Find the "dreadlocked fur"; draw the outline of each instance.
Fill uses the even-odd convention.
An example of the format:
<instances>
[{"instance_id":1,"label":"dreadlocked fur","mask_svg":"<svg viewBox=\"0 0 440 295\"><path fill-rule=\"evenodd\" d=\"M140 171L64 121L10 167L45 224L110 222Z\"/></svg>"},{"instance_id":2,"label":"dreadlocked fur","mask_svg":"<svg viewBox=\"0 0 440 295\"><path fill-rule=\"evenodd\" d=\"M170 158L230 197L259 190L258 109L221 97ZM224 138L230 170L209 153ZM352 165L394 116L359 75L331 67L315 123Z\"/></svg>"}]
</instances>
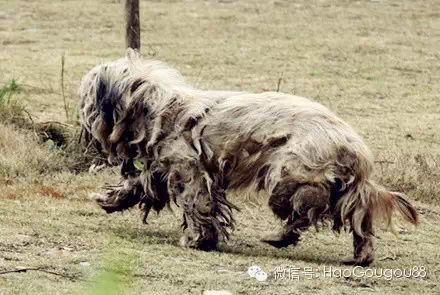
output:
<instances>
[{"instance_id":1,"label":"dreadlocked fur","mask_svg":"<svg viewBox=\"0 0 440 295\"><path fill-rule=\"evenodd\" d=\"M84 77L80 89L80 117L87 145L97 147L113 163L121 163L121 172L124 178L120 185L111 187L98 201L107 212L121 211L140 203L146 221L150 209L159 211L172 201L183 208L183 227L187 230L181 242L185 246L208 250L215 249L219 241L226 240L234 226L232 211L236 207L226 199L226 191L241 189L263 190L270 195L269 206L278 217L287 221L280 239L264 241L276 247L283 247L296 244L302 231L322 220L333 220L333 230L338 231L346 225L353 231L354 257L348 263L367 265L373 261L373 219L383 219L389 225L394 208L408 221L415 224L419 221L416 211L402 194L389 192L371 180L373 166L371 152L352 128L322 105L302 97L270 92L260 94L198 90L185 83L180 74L162 62L142 59L136 52L129 50L127 57L113 62L97 66ZM140 172L133 164L134 160L142 162L143 168Z\"/></svg>"}]
</instances>

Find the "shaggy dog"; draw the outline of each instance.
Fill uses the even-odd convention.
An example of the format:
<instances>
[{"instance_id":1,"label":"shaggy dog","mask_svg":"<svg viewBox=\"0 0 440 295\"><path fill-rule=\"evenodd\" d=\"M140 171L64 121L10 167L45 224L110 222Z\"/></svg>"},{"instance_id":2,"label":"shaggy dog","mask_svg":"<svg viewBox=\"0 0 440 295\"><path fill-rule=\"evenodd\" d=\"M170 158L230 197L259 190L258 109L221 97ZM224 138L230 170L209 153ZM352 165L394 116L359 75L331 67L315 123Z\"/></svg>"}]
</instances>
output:
<instances>
[{"instance_id":1,"label":"shaggy dog","mask_svg":"<svg viewBox=\"0 0 440 295\"><path fill-rule=\"evenodd\" d=\"M237 208L226 199L226 192L239 189L263 190L270 195L269 206L280 219L285 220L284 231L278 239L264 241L275 247L284 247L297 244L302 231L322 220L331 220L335 231L348 227L353 233L354 257L345 263L367 266L374 260L373 237L373 220L382 219L390 226L393 210L397 210L408 222L418 224L417 210L400 193L390 192L373 182L371 178L373 167L372 157L366 145L351 127L322 105L304 98L280 93L268 92L260 94L198 90L185 83L179 73L162 62L142 59L136 52L129 50L127 57L114 62L97 66L84 77L80 89L80 117L87 144L98 147L108 158L110 163L121 164L122 183L108 188L107 192L98 199L99 205L109 213L124 210L138 204L144 212L144 222L151 209L159 211L172 201L183 208L183 225L185 232L181 242L184 246L207 250L216 249L218 242L227 240L234 225L232 210ZM143 162L140 170L135 167L134 161Z\"/></svg>"}]
</instances>

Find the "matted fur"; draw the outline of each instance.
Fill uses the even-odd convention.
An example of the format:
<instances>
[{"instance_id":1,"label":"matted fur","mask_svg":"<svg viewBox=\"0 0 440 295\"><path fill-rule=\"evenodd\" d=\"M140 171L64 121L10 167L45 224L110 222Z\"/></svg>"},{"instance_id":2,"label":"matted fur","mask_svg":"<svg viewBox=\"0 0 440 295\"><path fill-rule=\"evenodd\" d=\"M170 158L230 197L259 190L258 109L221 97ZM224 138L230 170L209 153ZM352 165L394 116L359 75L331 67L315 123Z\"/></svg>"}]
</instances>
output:
<instances>
[{"instance_id":1,"label":"matted fur","mask_svg":"<svg viewBox=\"0 0 440 295\"><path fill-rule=\"evenodd\" d=\"M401 194L388 192L370 180L373 168L371 152L351 127L322 105L305 98L280 93L268 92L260 94L198 90L185 83L180 73L161 62L142 59L135 51L129 51L127 57L114 62L95 67L84 78L81 84L80 119L89 145L97 145L112 163L123 163L124 184L111 190L99 203L108 211L122 210L139 203L146 213L145 220L151 207L158 211L172 200L184 209L183 226L188 229L183 243L188 246L204 249L215 249L219 240L226 240L233 226L232 205L226 198L226 191L241 189L265 190L270 196L269 205L277 216L286 221L285 231L279 240L266 242L278 247L296 243L302 230L322 219L332 219L335 231L348 224L353 231L355 253L353 263L367 265L373 260L372 219L383 219L390 224L393 210L397 209L409 222L417 223L417 213ZM133 158L143 162L144 169L137 172L132 163Z\"/></svg>"}]
</instances>

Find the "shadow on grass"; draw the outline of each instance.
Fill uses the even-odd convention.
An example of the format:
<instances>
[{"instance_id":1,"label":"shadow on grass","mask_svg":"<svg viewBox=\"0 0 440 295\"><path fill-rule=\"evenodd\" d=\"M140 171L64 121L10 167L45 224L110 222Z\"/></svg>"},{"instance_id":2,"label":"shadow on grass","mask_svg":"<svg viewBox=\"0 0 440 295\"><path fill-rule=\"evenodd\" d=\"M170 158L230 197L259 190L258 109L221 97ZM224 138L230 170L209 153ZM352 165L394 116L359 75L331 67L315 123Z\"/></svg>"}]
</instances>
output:
<instances>
[{"instance_id":1,"label":"shadow on grass","mask_svg":"<svg viewBox=\"0 0 440 295\"><path fill-rule=\"evenodd\" d=\"M318 264L340 264L343 257L339 257L329 251L325 251L325 247L317 249L316 248L308 250L303 247L300 249L292 246L282 249L270 249L261 242L257 244L251 245L247 244L244 248L242 245L221 245L220 252L236 255L251 257L266 257L278 259L286 259L294 261L300 261Z\"/></svg>"},{"instance_id":2,"label":"shadow on grass","mask_svg":"<svg viewBox=\"0 0 440 295\"><path fill-rule=\"evenodd\" d=\"M318 264L339 264L343 257L339 257L335 252L326 251L324 244L322 247L310 249L290 247L283 249L271 249L261 242L253 243L252 244L245 240L235 239L229 244L220 244L218 252L227 254L244 256L249 257L269 257L277 259L286 259L294 261L301 261ZM177 230L170 230L158 229L146 224L146 228L134 228L127 226L120 226L112 228L112 232L121 239L139 243L174 246L181 248L179 244L179 240L181 232Z\"/></svg>"},{"instance_id":3,"label":"shadow on grass","mask_svg":"<svg viewBox=\"0 0 440 295\"><path fill-rule=\"evenodd\" d=\"M146 224L144 228L125 226L121 226L113 227L111 230L116 236L124 240L128 240L134 242L150 243L159 244L164 244L176 246L179 246L179 232L171 230L158 229Z\"/></svg>"}]
</instances>

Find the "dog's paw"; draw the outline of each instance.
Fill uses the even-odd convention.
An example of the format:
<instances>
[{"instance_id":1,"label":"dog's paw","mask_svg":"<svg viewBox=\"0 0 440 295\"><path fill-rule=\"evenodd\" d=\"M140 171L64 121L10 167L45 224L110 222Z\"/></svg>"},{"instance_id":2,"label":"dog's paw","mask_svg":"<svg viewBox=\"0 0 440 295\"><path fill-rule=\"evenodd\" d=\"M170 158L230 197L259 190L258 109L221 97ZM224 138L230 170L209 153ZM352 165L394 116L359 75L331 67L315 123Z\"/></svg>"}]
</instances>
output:
<instances>
[{"instance_id":1,"label":"dog's paw","mask_svg":"<svg viewBox=\"0 0 440 295\"><path fill-rule=\"evenodd\" d=\"M285 248L289 246L296 246L299 240L296 238L280 238L278 239L264 239L260 241L267 244L268 244L276 248Z\"/></svg>"},{"instance_id":2,"label":"dog's paw","mask_svg":"<svg viewBox=\"0 0 440 295\"><path fill-rule=\"evenodd\" d=\"M112 213L120 210L117 209L119 205L114 198L111 198L108 194L92 193L90 195L89 193L89 198L93 200L107 213Z\"/></svg>"},{"instance_id":3,"label":"dog's paw","mask_svg":"<svg viewBox=\"0 0 440 295\"><path fill-rule=\"evenodd\" d=\"M214 239L195 239L189 234L184 234L180 239L179 243L181 247L197 249L204 251L213 251L217 250L218 242L218 240Z\"/></svg>"},{"instance_id":4,"label":"dog's paw","mask_svg":"<svg viewBox=\"0 0 440 295\"><path fill-rule=\"evenodd\" d=\"M95 193L90 193L88 197L89 197L90 200L95 201L99 203L105 202L107 200L108 196L104 194L97 193L93 192Z\"/></svg>"},{"instance_id":5,"label":"dog's paw","mask_svg":"<svg viewBox=\"0 0 440 295\"><path fill-rule=\"evenodd\" d=\"M197 243L196 248L203 251L213 251L217 250L218 241L214 240L198 240Z\"/></svg>"},{"instance_id":6,"label":"dog's paw","mask_svg":"<svg viewBox=\"0 0 440 295\"><path fill-rule=\"evenodd\" d=\"M287 247L293 243L288 242L290 241L284 240L261 240L262 242L270 245L276 248L283 248Z\"/></svg>"}]
</instances>

